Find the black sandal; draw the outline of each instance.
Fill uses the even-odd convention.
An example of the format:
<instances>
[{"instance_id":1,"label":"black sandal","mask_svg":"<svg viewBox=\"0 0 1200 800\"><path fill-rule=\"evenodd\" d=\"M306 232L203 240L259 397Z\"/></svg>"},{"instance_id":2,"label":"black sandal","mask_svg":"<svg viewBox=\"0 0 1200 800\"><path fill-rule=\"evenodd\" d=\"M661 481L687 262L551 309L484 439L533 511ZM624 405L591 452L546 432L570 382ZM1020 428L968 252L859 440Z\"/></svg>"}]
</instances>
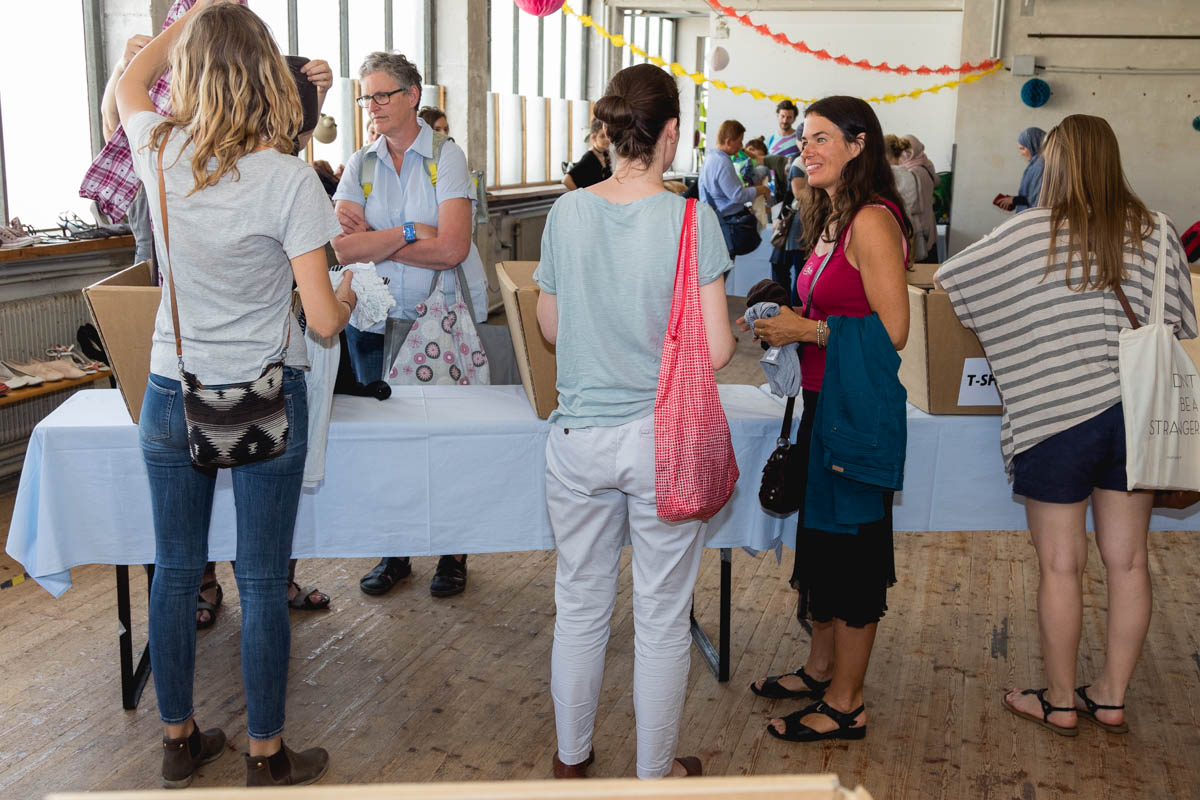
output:
<instances>
[{"instance_id":1,"label":"black sandal","mask_svg":"<svg viewBox=\"0 0 1200 800\"><path fill-rule=\"evenodd\" d=\"M1084 685L1076 688L1075 693L1085 704L1085 709L1076 708L1077 714L1103 729L1112 733L1124 734L1129 732L1128 725L1124 722L1117 725L1108 724L1097 719L1095 714L1096 710L1123 710L1125 705L1104 705L1096 703L1087 695L1086 690L1091 685Z\"/></svg>"},{"instance_id":2,"label":"black sandal","mask_svg":"<svg viewBox=\"0 0 1200 800\"><path fill-rule=\"evenodd\" d=\"M854 726L855 718L866 709L864 704L849 712L842 712L833 708L823 701L819 701L807 707L782 718L785 725L785 733L780 733L770 723L767 728L768 732L776 738L794 742L805 742L837 739L852 740L860 740L866 737L866 725ZM824 732L818 731L800 722L803 717L814 713L826 716L839 724L836 729Z\"/></svg>"},{"instance_id":3,"label":"black sandal","mask_svg":"<svg viewBox=\"0 0 1200 800\"><path fill-rule=\"evenodd\" d=\"M1057 707L1052 705L1044 698L1048 688L1028 689L1021 691L1022 695L1034 695L1038 699L1042 709L1042 714L1040 718L1036 715L1022 711L1010 705L1007 699L1008 691L1002 697L1002 703L1009 712L1020 718L1027 719L1040 725L1060 735L1067 737L1074 737L1078 735L1078 727L1066 727L1053 724L1048 721L1048 716L1055 712L1077 712L1076 707Z\"/></svg>"},{"instance_id":4,"label":"black sandal","mask_svg":"<svg viewBox=\"0 0 1200 800\"><path fill-rule=\"evenodd\" d=\"M297 582L293 581L289 585L296 587L296 594L288 601L288 605L291 609L307 611L324 610L329 608L331 600L329 596L314 587L304 591ZM315 602L311 599L314 594L320 595L322 599Z\"/></svg>"},{"instance_id":5,"label":"black sandal","mask_svg":"<svg viewBox=\"0 0 1200 800\"><path fill-rule=\"evenodd\" d=\"M207 621L196 620L196 625L197 630L207 629L215 624L218 610L222 603L223 597L223 590L218 581L214 579L201 585L198 596L196 611L199 612L203 611L209 614ZM203 592L216 588L216 598L214 602L209 602L203 596Z\"/></svg>"},{"instance_id":6,"label":"black sandal","mask_svg":"<svg viewBox=\"0 0 1200 800\"><path fill-rule=\"evenodd\" d=\"M771 676L765 679L761 688L757 687L753 682L750 686L751 690L755 695L771 699L805 699L820 700L830 685L831 681L820 681L807 674L802 667L790 674L798 677L809 687L804 690L790 690L780 684L779 680L787 675Z\"/></svg>"}]
</instances>

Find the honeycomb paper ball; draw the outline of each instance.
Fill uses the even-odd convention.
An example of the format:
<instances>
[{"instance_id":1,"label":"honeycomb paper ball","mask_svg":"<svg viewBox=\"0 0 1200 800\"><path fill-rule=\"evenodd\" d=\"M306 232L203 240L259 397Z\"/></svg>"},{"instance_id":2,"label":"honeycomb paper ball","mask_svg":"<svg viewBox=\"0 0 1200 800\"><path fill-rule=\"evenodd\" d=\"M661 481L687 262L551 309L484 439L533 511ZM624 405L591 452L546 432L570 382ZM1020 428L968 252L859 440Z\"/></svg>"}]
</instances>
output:
<instances>
[{"instance_id":1,"label":"honeycomb paper ball","mask_svg":"<svg viewBox=\"0 0 1200 800\"><path fill-rule=\"evenodd\" d=\"M564 0L515 0L516 5L522 10L530 14L540 17L547 16L554 13L560 9L564 3Z\"/></svg>"},{"instance_id":2,"label":"honeycomb paper ball","mask_svg":"<svg viewBox=\"0 0 1200 800\"><path fill-rule=\"evenodd\" d=\"M1043 80L1038 78L1034 78L1027 81L1021 88L1020 94L1022 100L1027 106L1035 108L1045 105L1048 101L1052 93L1049 85Z\"/></svg>"},{"instance_id":3,"label":"honeycomb paper ball","mask_svg":"<svg viewBox=\"0 0 1200 800\"><path fill-rule=\"evenodd\" d=\"M1193 129L1200 132L1200 116L1198 116L1193 119L1192 124Z\"/></svg>"}]
</instances>

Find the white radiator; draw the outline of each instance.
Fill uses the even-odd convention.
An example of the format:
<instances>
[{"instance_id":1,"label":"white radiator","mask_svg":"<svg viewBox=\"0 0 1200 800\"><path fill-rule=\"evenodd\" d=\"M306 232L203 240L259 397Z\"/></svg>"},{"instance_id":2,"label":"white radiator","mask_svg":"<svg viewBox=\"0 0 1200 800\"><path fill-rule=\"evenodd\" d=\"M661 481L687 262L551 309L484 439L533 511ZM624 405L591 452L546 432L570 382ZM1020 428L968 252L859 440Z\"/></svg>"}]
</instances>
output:
<instances>
[{"instance_id":1,"label":"white radiator","mask_svg":"<svg viewBox=\"0 0 1200 800\"><path fill-rule=\"evenodd\" d=\"M33 357L46 358L45 351L52 346L75 344L78 326L91 320L82 292L70 292L0 303L0 359L26 361ZM0 478L19 471L29 436L35 425L78 389L70 389L43 395L30 400L0 407ZM109 383L102 381L93 385L98 388L108 388Z\"/></svg>"}]
</instances>

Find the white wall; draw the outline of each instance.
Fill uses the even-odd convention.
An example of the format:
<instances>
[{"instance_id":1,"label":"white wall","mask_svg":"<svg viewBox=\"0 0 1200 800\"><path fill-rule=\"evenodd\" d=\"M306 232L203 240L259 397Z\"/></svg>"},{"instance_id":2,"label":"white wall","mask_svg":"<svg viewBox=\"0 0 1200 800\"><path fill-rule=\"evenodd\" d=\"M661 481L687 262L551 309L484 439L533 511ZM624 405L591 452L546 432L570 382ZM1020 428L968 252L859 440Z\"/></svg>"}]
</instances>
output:
<instances>
[{"instance_id":1,"label":"white wall","mask_svg":"<svg viewBox=\"0 0 1200 800\"><path fill-rule=\"evenodd\" d=\"M957 155L952 213L951 252L956 252L1005 220L1008 215L990 205L996 192L1015 193L1024 164L1016 151L1016 137L1023 128L1034 125L1047 130L1068 114L1083 113L1105 117L1120 140L1123 168L1133 188L1150 207L1167 212L1182 230L1200 217L1200 133L1192 130L1191 120L1200 113L1200 76L1133 76L1106 74L1039 74L1053 89L1049 104L1033 110L1021 103L1018 90L1027 78L1004 73L967 88L960 96L957 117ZM1015 54L1035 54L1038 66L1200 68L1200 41L1065 39L1028 38L1028 33L1125 33L1200 34L1200 2L1193 0L1035 0L1032 15L1021 15L1021 2L1007 2L1002 55L1006 60ZM967 0L964 9L963 57L988 52L992 23L993 0Z\"/></svg>"},{"instance_id":2,"label":"white wall","mask_svg":"<svg viewBox=\"0 0 1200 800\"><path fill-rule=\"evenodd\" d=\"M879 63L938 66L959 61L962 13L951 11L929 12L793 12L750 12L751 19L795 40L804 40L813 47ZM710 46L722 46L730 53L729 66L710 75L731 84L807 98L817 98L834 94L867 96L906 92L950 79L942 76L899 76L837 65L797 52L731 20L729 39L710 41ZM947 91L875 106L885 133L916 133L939 169L948 169L954 133L956 99L954 91ZM774 102L709 88L708 121L713 133L723 119L738 119L747 127L747 138L775 131ZM676 52L685 58L695 50L695 32L682 26Z\"/></svg>"}]
</instances>

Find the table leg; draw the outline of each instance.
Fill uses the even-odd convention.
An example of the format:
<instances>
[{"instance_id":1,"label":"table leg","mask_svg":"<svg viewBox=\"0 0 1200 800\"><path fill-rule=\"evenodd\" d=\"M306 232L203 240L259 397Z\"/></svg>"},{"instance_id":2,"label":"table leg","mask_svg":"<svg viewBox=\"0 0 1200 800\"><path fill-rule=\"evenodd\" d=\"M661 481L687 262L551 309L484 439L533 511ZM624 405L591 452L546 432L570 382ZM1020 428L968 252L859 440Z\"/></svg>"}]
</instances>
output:
<instances>
[{"instance_id":1,"label":"table leg","mask_svg":"<svg viewBox=\"0 0 1200 800\"><path fill-rule=\"evenodd\" d=\"M731 614L731 574L732 548L720 548L720 598L718 644L716 649L694 615L694 602L690 617L692 638L701 655L719 682L729 681L730 659Z\"/></svg>"},{"instance_id":2,"label":"table leg","mask_svg":"<svg viewBox=\"0 0 1200 800\"><path fill-rule=\"evenodd\" d=\"M136 708L150 673L148 644L143 650L135 670L133 663L133 654L128 565L116 565L116 579L119 632L119 649L121 676L122 703L125 710L132 710ZM154 565L146 565L148 592L153 579Z\"/></svg>"}]
</instances>

